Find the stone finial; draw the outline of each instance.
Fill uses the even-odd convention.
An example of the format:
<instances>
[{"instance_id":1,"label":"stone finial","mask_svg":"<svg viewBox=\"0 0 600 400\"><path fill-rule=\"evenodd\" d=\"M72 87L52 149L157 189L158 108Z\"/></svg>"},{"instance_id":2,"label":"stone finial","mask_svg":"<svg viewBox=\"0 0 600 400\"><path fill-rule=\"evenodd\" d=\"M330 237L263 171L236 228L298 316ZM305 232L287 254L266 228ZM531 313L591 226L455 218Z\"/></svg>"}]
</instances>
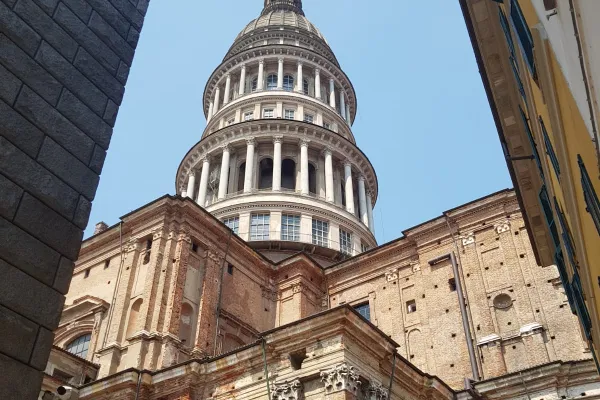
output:
<instances>
[{"instance_id":1,"label":"stone finial","mask_svg":"<svg viewBox=\"0 0 600 400\"><path fill-rule=\"evenodd\" d=\"M108 225L105 222L101 221L95 225L94 235L100 234L108 229Z\"/></svg>"},{"instance_id":2,"label":"stone finial","mask_svg":"<svg viewBox=\"0 0 600 400\"><path fill-rule=\"evenodd\" d=\"M372 382L369 386L367 392L367 399L372 400L387 400L389 396L389 393L387 388L383 387L383 385L377 382Z\"/></svg>"},{"instance_id":3,"label":"stone finial","mask_svg":"<svg viewBox=\"0 0 600 400\"><path fill-rule=\"evenodd\" d=\"M325 371L321 372L320 376L322 381L325 385L325 393L328 394L339 391L346 390L358 396L360 390L361 384L359 373L355 369L355 368L344 363Z\"/></svg>"},{"instance_id":4,"label":"stone finial","mask_svg":"<svg viewBox=\"0 0 600 400\"><path fill-rule=\"evenodd\" d=\"M278 384L274 384L271 389L271 400L303 400L303 388L301 382L297 379L290 382L286 381Z\"/></svg>"}]
</instances>

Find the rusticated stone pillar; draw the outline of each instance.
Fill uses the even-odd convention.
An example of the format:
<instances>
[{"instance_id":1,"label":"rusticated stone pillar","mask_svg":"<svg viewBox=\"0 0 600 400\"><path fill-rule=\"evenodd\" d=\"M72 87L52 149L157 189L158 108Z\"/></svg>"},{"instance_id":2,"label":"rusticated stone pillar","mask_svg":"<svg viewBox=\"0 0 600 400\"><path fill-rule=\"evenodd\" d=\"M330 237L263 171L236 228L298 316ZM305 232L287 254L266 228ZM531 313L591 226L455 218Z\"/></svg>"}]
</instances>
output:
<instances>
[{"instance_id":1,"label":"rusticated stone pillar","mask_svg":"<svg viewBox=\"0 0 600 400\"><path fill-rule=\"evenodd\" d=\"M191 239L187 232L183 232L178 234L177 245L168 289L169 293L165 317L166 331L177 337L179 332L179 323L181 308L185 285L185 280L187 273L189 254L191 250Z\"/></svg>"}]
</instances>

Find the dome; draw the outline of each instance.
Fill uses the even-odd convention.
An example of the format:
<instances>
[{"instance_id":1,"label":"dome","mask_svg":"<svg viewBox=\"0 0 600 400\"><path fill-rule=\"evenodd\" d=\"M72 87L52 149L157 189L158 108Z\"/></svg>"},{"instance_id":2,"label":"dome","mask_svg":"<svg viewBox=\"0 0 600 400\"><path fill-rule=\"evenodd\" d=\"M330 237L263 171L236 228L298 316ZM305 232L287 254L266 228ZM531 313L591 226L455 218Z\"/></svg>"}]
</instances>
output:
<instances>
[{"instance_id":1,"label":"dome","mask_svg":"<svg viewBox=\"0 0 600 400\"><path fill-rule=\"evenodd\" d=\"M241 32L236 39L237 40L245 35L261 28L276 27L291 27L295 29L301 29L315 35L320 39L327 43L326 39L318 29L305 16L293 11L287 10L276 10L274 11L266 12L256 19L250 22Z\"/></svg>"}]
</instances>

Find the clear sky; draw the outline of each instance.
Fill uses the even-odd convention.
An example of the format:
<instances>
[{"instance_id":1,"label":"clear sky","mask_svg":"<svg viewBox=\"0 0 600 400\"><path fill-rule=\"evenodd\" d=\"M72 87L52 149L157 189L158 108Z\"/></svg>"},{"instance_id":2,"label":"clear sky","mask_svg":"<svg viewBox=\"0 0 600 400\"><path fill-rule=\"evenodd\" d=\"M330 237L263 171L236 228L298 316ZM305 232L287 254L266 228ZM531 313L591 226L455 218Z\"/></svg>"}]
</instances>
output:
<instances>
[{"instance_id":1,"label":"clear sky","mask_svg":"<svg viewBox=\"0 0 600 400\"><path fill-rule=\"evenodd\" d=\"M380 244L398 238L403 230L440 215L444 211L499 190L512 186L459 5L457 0L303 0L306 15L324 34L343 68L352 81L358 97L358 113L353 129L358 145L373 162L379 181L379 196L375 209L377 238ZM237 35L248 22L259 15L263 5L263 0L152 0L139 43L85 237L92 235L95 222L117 223L121 216L167 193L174 194L176 170L183 156L200 138L206 124L202 109L202 96L206 80L221 61Z\"/></svg>"}]
</instances>

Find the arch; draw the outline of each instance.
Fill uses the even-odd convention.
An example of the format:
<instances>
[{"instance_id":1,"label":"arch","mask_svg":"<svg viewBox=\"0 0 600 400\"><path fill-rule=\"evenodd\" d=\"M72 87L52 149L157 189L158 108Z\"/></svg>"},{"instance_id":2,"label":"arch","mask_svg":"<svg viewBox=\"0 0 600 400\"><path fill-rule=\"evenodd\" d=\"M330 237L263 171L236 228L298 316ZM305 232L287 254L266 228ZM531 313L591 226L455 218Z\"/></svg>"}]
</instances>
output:
<instances>
[{"instance_id":1,"label":"arch","mask_svg":"<svg viewBox=\"0 0 600 400\"><path fill-rule=\"evenodd\" d=\"M513 306L513 300L510 295L503 293L499 293L493 300L494 309L499 335L506 335L518 330L520 326L518 316L515 309Z\"/></svg>"},{"instance_id":2,"label":"arch","mask_svg":"<svg viewBox=\"0 0 600 400\"><path fill-rule=\"evenodd\" d=\"M309 163L309 169L308 167L309 177L309 193L316 194L317 188L317 176L316 167L311 163Z\"/></svg>"},{"instance_id":3,"label":"arch","mask_svg":"<svg viewBox=\"0 0 600 400\"><path fill-rule=\"evenodd\" d=\"M273 176L273 159L266 157L261 160L259 164L259 176L258 189L267 189L272 188Z\"/></svg>"},{"instance_id":4,"label":"arch","mask_svg":"<svg viewBox=\"0 0 600 400\"><path fill-rule=\"evenodd\" d=\"M286 189L295 190L296 186L296 164L294 160L288 158L282 161L281 186L282 188Z\"/></svg>"},{"instance_id":5,"label":"arch","mask_svg":"<svg viewBox=\"0 0 600 400\"><path fill-rule=\"evenodd\" d=\"M244 190L245 173L246 167L246 162L242 162L239 167L238 172L237 192L240 192Z\"/></svg>"},{"instance_id":6,"label":"arch","mask_svg":"<svg viewBox=\"0 0 600 400\"><path fill-rule=\"evenodd\" d=\"M180 318L179 333L179 337L185 345L189 347L193 346L193 342L192 338L194 323L194 309L191 305L186 302L183 302L181 307Z\"/></svg>"},{"instance_id":7,"label":"arch","mask_svg":"<svg viewBox=\"0 0 600 400\"><path fill-rule=\"evenodd\" d=\"M309 95L309 81L307 79L303 79L303 92L305 95Z\"/></svg>"},{"instance_id":8,"label":"arch","mask_svg":"<svg viewBox=\"0 0 600 400\"><path fill-rule=\"evenodd\" d=\"M278 79L277 74L270 74L267 78L267 90L276 90L277 88Z\"/></svg>"},{"instance_id":9,"label":"arch","mask_svg":"<svg viewBox=\"0 0 600 400\"><path fill-rule=\"evenodd\" d=\"M84 359L87 359L88 352L91 339L91 332L79 336L70 342L65 346L65 350L75 355Z\"/></svg>"},{"instance_id":10,"label":"arch","mask_svg":"<svg viewBox=\"0 0 600 400\"><path fill-rule=\"evenodd\" d=\"M138 319L141 307L143 303L143 299L140 298L135 301L131 307L130 312L129 318L127 326L126 335L125 337L127 338L131 336L138 331Z\"/></svg>"},{"instance_id":11,"label":"arch","mask_svg":"<svg viewBox=\"0 0 600 400\"><path fill-rule=\"evenodd\" d=\"M415 329L411 331L408 335L409 358L410 362L422 370L426 365L426 355L425 344L423 336L420 331Z\"/></svg>"},{"instance_id":12,"label":"arch","mask_svg":"<svg viewBox=\"0 0 600 400\"><path fill-rule=\"evenodd\" d=\"M293 76L288 74L289 75L284 75L283 80L283 89L286 91L293 91L294 89L294 84L295 80Z\"/></svg>"}]
</instances>

